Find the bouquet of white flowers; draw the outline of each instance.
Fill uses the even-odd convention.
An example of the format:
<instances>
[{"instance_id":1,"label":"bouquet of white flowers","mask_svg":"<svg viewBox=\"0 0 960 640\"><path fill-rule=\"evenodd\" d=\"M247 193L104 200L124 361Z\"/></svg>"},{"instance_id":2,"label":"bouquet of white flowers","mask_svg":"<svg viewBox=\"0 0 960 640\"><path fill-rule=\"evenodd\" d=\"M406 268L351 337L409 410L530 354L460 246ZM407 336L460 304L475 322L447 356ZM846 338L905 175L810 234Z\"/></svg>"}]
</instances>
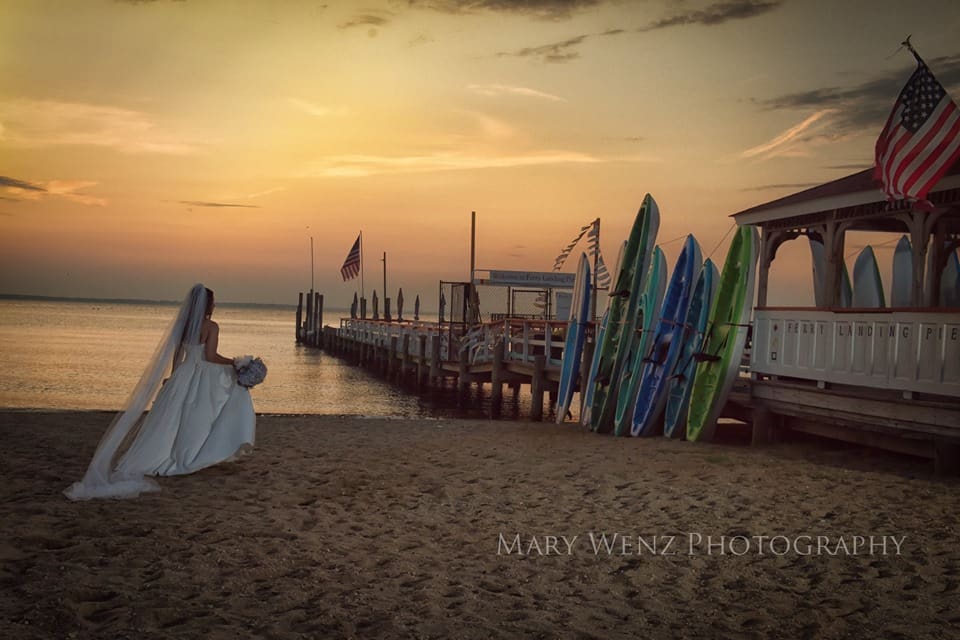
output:
<instances>
[{"instance_id":1,"label":"bouquet of white flowers","mask_svg":"<svg viewBox=\"0 0 960 640\"><path fill-rule=\"evenodd\" d=\"M237 373L237 380L238 384L246 388L250 388L260 383L265 379L267 372L267 367L260 358L247 355L240 357L234 359L234 367Z\"/></svg>"}]
</instances>

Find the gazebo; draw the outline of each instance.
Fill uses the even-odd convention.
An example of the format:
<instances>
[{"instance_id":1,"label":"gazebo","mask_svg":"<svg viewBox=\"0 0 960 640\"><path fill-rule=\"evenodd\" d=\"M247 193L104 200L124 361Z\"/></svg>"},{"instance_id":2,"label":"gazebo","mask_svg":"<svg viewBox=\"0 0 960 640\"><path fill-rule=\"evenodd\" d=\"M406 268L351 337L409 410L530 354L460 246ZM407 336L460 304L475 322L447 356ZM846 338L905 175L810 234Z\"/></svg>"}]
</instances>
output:
<instances>
[{"instance_id":1,"label":"gazebo","mask_svg":"<svg viewBox=\"0 0 960 640\"><path fill-rule=\"evenodd\" d=\"M782 427L933 458L939 471L956 471L960 466L960 309L946 307L939 298L941 275L949 257L960 245L960 165L958 161L928 194L934 210L923 211L907 202L888 202L868 169L732 215L738 225L755 225L762 231L750 367L755 441L767 441ZM912 243L912 303L909 307L860 309L841 306L846 232L851 231L907 233ZM805 237L822 245L824 257L823 292L815 307L767 307L769 268L783 242Z\"/></svg>"}]
</instances>

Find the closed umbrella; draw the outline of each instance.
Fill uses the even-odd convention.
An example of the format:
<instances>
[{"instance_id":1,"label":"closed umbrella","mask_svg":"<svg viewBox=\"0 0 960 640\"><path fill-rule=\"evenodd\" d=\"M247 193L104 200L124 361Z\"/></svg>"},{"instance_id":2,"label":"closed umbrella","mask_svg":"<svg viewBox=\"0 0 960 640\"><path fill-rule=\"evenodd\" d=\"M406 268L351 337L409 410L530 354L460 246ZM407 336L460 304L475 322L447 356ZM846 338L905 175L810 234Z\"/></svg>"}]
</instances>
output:
<instances>
[{"instance_id":1,"label":"closed umbrella","mask_svg":"<svg viewBox=\"0 0 960 640\"><path fill-rule=\"evenodd\" d=\"M420 303L420 299L419 294L415 297L414 310L414 320L417 321L419 320Z\"/></svg>"},{"instance_id":2,"label":"closed umbrella","mask_svg":"<svg viewBox=\"0 0 960 640\"><path fill-rule=\"evenodd\" d=\"M375 290L374 289L372 298L373 310L373 320L378 320L379 318L378 302L378 298Z\"/></svg>"},{"instance_id":3,"label":"closed umbrella","mask_svg":"<svg viewBox=\"0 0 960 640\"><path fill-rule=\"evenodd\" d=\"M404 299L403 297L402 288L400 288L398 292L397 303L397 322L402 321L402 316Z\"/></svg>"}]
</instances>

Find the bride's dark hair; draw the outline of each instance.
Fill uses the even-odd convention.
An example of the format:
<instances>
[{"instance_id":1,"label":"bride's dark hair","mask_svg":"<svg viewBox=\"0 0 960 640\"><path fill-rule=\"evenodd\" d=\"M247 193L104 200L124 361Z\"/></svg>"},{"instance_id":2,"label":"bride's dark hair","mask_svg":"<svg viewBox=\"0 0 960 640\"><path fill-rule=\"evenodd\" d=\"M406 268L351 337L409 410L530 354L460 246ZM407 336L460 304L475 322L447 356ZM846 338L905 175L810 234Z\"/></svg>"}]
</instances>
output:
<instances>
[{"instance_id":1,"label":"bride's dark hair","mask_svg":"<svg viewBox=\"0 0 960 640\"><path fill-rule=\"evenodd\" d=\"M206 301L205 316L211 316L214 303L214 292L209 288L205 288L206 296Z\"/></svg>"}]
</instances>

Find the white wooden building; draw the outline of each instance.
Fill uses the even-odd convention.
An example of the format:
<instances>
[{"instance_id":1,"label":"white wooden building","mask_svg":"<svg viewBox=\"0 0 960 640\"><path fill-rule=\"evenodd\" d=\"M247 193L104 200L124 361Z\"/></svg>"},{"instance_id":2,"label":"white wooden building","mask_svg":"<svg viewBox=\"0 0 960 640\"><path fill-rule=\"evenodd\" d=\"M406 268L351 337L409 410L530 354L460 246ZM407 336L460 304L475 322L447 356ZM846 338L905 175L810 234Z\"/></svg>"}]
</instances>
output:
<instances>
[{"instance_id":1,"label":"white wooden building","mask_svg":"<svg viewBox=\"0 0 960 640\"><path fill-rule=\"evenodd\" d=\"M913 209L908 203L888 203L867 170L732 215L739 225L756 225L762 233L750 368L755 440L766 441L781 427L934 458L939 471L956 473L960 467L960 309L944 307L939 298L941 270L960 243L960 165L958 161L931 192L932 212ZM913 248L912 303L909 307L860 309L841 307L845 237L850 230L908 234ZM766 305L770 267L783 243L798 239L822 242L825 258L824 286L818 307L775 307Z\"/></svg>"}]
</instances>

